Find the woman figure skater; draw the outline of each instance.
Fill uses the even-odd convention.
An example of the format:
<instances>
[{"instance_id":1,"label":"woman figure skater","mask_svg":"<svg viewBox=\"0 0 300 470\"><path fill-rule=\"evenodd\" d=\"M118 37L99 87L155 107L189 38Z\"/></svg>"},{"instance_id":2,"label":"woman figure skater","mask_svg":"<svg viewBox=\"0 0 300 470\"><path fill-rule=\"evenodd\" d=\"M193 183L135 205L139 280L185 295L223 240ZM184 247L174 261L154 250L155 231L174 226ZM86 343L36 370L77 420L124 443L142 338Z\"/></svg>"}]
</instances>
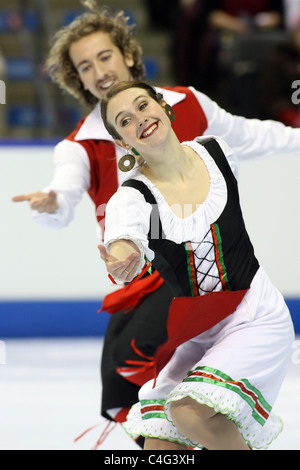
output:
<instances>
[{"instance_id":1,"label":"woman figure skater","mask_svg":"<svg viewBox=\"0 0 300 470\"><path fill-rule=\"evenodd\" d=\"M137 158L140 164L134 178L124 182L107 204L105 240L99 249L109 274L117 282L133 282L136 276L148 270L151 262L172 289L174 296L168 319L168 341L157 351L156 362L157 377L144 385L140 390L139 403L132 407L124 428L134 437L141 435L145 437L145 450L180 450L192 447L213 450L243 450L267 448L281 431L282 423L271 411L290 361L294 331L289 312L281 294L272 284L257 260L245 227L240 206L237 181L238 173L238 160L226 143L218 138L200 138L180 144L169 121L176 118L172 110L152 87L143 82L121 82L111 89L101 104L102 116L107 129L119 145L131 152L121 162L124 170L132 166Z\"/></svg>"}]
</instances>

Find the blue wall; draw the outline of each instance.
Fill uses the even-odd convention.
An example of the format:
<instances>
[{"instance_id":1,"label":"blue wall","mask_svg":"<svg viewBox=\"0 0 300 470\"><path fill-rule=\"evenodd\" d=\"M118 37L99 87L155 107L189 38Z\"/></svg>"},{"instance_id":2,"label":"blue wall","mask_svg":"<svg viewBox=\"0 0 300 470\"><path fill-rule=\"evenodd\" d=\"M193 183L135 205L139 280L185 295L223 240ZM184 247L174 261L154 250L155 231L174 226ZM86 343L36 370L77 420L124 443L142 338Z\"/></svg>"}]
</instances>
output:
<instances>
[{"instance_id":1,"label":"blue wall","mask_svg":"<svg viewBox=\"0 0 300 470\"><path fill-rule=\"evenodd\" d=\"M97 301L19 301L13 302L0 302L0 338L52 337L74 337L97 336L104 336L109 316L106 312L97 313L101 306L101 302Z\"/></svg>"},{"instance_id":2,"label":"blue wall","mask_svg":"<svg viewBox=\"0 0 300 470\"><path fill-rule=\"evenodd\" d=\"M97 313L101 306L101 302L95 301L20 301L16 302L0 302L0 338L14 338L47 337L83 337L104 336L109 318L109 316L106 312ZM300 298L286 299L291 312L295 328L297 334L300 334Z\"/></svg>"}]
</instances>

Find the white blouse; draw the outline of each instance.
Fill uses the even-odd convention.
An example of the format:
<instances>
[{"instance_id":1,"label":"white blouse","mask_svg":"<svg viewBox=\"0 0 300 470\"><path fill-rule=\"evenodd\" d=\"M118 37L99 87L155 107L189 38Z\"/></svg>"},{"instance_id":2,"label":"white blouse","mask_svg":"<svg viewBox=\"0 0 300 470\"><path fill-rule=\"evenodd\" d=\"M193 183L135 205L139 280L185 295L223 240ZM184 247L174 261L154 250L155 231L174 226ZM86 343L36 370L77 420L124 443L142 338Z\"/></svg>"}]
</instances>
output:
<instances>
[{"instance_id":1,"label":"white blouse","mask_svg":"<svg viewBox=\"0 0 300 470\"><path fill-rule=\"evenodd\" d=\"M145 183L157 201L158 209L163 231L167 239L173 241L178 244L190 241L194 252L203 265L201 271L209 269L212 275L218 276L217 266L211 266L216 263L214 253L211 254L211 262L203 252L207 251L207 247L212 245L210 226L219 218L225 207L227 200L227 188L225 180L214 160L205 148L200 144L204 137L200 137L193 141L181 143L190 146L203 160L210 175L210 186L208 194L205 200L193 213L189 213L188 206L180 218L169 205L157 187L144 175L137 171L134 178ZM150 228L150 215L153 207L146 202L143 195L136 189L129 187L120 187L107 204L106 215L106 225L104 242L108 250L110 244L118 239L129 239L135 242L140 249L141 257L140 270L144 262L144 255L152 262L155 255L149 247L147 236ZM224 153L236 178L238 174L238 161L233 152L223 140L216 138ZM208 269L204 269L206 264Z\"/></svg>"}]
</instances>

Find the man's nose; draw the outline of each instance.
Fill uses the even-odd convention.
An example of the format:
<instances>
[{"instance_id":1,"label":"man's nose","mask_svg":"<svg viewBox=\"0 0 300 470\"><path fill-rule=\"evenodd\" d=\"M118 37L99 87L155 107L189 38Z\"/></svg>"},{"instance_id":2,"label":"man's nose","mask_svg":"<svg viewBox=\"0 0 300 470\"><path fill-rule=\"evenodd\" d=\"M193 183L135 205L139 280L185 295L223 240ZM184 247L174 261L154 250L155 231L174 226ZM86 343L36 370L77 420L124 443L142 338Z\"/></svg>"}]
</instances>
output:
<instances>
[{"instance_id":1,"label":"man's nose","mask_svg":"<svg viewBox=\"0 0 300 470\"><path fill-rule=\"evenodd\" d=\"M94 68L95 78L98 80L102 80L104 78L105 74L105 70L103 66L97 61L94 64Z\"/></svg>"}]
</instances>

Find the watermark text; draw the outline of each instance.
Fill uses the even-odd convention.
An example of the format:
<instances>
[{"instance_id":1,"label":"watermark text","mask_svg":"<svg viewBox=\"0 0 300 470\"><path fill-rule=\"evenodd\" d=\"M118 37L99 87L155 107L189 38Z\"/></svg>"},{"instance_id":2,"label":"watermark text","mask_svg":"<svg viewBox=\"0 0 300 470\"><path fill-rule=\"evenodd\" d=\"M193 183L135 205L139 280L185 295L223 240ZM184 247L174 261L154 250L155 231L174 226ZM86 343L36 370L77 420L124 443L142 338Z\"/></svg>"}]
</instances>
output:
<instances>
[{"instance_id":1,"label":"watermark text","mask_svg":"<svg viewBox=\"0 0 300 470\"><path fill-rule=\"evenodd\" d=\"M295 80L292 84L291 88L295 90L292 94L292 98L291 99L293 104L295 105L299 105L300 103L300 80Z\"/></svg>"},{"instance_id":2,"label":"watermark text","mask_svg":"<svg viewBox=\"0 0 300 470\"><path fill-rule=\"evenodd\" d=\"M0 80L0 104L6 104L6 85L4 81Z\"/></svg>"},{"instance_id":3,"label":"watermark text","mask_svg":"<svg viewBox=\"0 0 300 470\"><path fill-rule=\"evenodd\" d=\"M115 205L111 214L111 218L110 223L114 226L119 226L127 233L128 228L132 227L134 223L137 224L141 224L144 228L148 226L149 231L149 235L152 240L156 240L165 238L160 221L159 209L157 204L148 204L146 207L144 212L141 212L140 208L135 208L131 203L127 206L117 206ZM201 205L188 203L186 204L176 204L176 203L169 206L171 210L177 218L182 219L190 217ZM96 211L96 215L98 219L98 223L96 233L97 238L102 239L105 227L105 220L107 204L104 203L98 206Z\"/></svg>"}]
</instances>

